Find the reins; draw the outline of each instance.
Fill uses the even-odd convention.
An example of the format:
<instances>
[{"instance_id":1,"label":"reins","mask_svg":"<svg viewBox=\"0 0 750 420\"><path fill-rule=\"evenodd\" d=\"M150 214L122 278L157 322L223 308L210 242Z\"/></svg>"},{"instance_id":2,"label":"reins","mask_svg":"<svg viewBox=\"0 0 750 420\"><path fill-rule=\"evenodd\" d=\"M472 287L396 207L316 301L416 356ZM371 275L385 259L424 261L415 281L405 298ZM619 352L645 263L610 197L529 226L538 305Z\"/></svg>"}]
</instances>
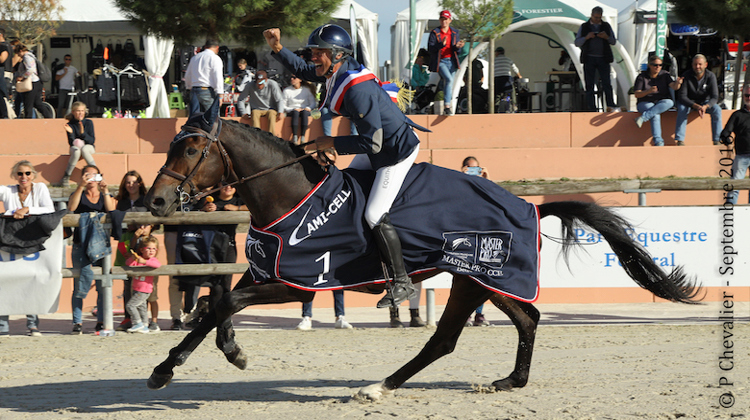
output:
<instances>
[{"instance_id":1,"label":"reins","mask_svg":"<svg viewBox=\"0 0 750 420\"><path fill-rule=\"evenodd\" d=\"M181 127L181 131L190 133L173 140L173 143L192 137L205 137L207 141L199 161L187 176L183 175L163 166L158 172L174 178L182 182L175 189L184 211L184 204L193 200L197 201L219 190L225 186L233 186L250 181L301 161L315 154L328 165L334 162L322 151L311 151L274 167L263 170L252 175L243 177L229 184L227 180L231 174L237 178L233 168L233 164L227 153L225 148L218 137L221 129L221 120L217 119L212 128L210 133L200 128L186 125ZM222 175L222 185L193 195L185 191L184 186L189 184L190 192L198 189L192 181L199 167L208 156L210 147L213 142L217 143L224 166L224 171ZM303 147L316 142L314 140L299 145Z\"/></svg>"}]
</instances>

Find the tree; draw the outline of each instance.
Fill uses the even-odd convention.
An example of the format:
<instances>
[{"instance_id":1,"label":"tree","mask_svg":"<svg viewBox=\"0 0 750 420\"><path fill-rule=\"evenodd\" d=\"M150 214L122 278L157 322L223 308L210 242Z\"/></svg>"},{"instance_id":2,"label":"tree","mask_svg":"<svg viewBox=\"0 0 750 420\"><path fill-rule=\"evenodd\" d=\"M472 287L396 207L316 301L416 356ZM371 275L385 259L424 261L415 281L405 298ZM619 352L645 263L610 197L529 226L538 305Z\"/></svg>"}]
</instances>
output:
<instances>
[{"instance_id":1,"label":"tree","mask_svg":"<svg viewBox=\"0 0 750 420\"><path fill-rule=\"evenodd\" d=\"M739 81L742 64L742 55L744 42L750 38L750 26L748 22L750 18L750 0L713 0L705 2L698 2L694 0L668 0L673 6L673 10L681 20L689 24L694 24L715 29L724 37L737 37L739 42L735 68L735 74L734 93L732 103L732 109L736 106L738 95L742 94L739 88ZM746 72L744 84L750 83L750 72Z\"/></svg>"},{"instance_id":2,"label":"tree","mask_svg":"<svg viewBox=\"0 0 750 420\"><path fill-rule=\"evenodd\" d=\"M279 27L284 35L299 37L308 35L311 30L330 19L331 14L342 0L181 0L175 1L141 0L115 0L119 8L142 30L168 38L173 38L177 44L191 44L197 40L203 40L207 37L226 42L231 39L244 42L248 47L265 43L262 33L266 28Z\"/></svg>"},{"instance_id":3,"label":"tree","mask_svg":"<svg viewBox=\"0 0 750 420\"><path fill-rule=\"evenodd\" d=\"M6 1L0 4L0 20L6 31L6 39L17 39L28 47L32 47L40 42L40 41L56 34L55 30L60 24L59 16L63 9L60 0L26 0L24 1ZM41 51L37 51L39 56L41 60Z\"/></svg>"},{"instance_id":4,"label":"tree","mask_svg":"<svg viewBox=\"0 0 750 420\"><path fill-rule=\"evenodd\" d=\"M440 0L441 8L450 10L456 16L451 25L455 27L468 36L469 54L468 78L467 89L468 113L472 114L472 86L473 80L472 63L474 56L473 51L475 42L488 40L500 36L512 21L514 0Z\"/></svg>"}]
</instances>

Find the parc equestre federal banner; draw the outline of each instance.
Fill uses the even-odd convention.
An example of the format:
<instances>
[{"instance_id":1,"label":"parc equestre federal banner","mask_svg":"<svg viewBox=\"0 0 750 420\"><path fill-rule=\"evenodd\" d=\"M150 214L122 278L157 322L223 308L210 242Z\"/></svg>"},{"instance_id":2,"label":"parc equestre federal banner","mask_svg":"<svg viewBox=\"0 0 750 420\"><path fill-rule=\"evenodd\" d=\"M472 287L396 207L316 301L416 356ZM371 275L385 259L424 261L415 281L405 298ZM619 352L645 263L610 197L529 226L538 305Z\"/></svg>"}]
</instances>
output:
<instances>
[{"instance_id":1,"label":"parc equestre federal banner","mask_svg":"<svg viewBox=\"0 0 750 420\"><path fill-rule=\"evenodd\" d=\"M44 314L57 312L62 280L62 261L64 254L63 231L61 223L43 244L46 250L26 255L15 255L0 250L0 315Z\"/></svg>"},{"instance_id":2,"label":"parc equestre federal banner","mask_svg":"<svg viewBox=\"0 0 750 420\"><path fill-rule=\"evenodd\" d=\"M649 252L657 264L668 272L677 266L684 266L686 273L697 278L704 287L750 287L750 271L748 264L750 245L750 206L737 207L718 205L695 207L629 207L609 208L630 222L634 229L628 234ZM541 278L541 288L590 287L638 287L625 273L613 251L601 238L598 233L584 228L578 228L575 232L577 240L584 246L571 250L569 270L560 254L560 245L553 240L543 236ZM560 238L560 224L557 218L549 217L542 220L542 233L553 238Z\"/></svg>"}]
</instances>

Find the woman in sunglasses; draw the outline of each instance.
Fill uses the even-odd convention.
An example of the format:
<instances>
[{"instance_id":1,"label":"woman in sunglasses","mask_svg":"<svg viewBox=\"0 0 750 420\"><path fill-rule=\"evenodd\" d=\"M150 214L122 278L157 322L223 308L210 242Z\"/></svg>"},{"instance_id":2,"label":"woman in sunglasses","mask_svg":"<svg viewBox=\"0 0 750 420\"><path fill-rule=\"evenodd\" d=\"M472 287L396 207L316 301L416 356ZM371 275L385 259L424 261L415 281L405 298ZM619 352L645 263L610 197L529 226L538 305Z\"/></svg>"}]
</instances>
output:
<instances>
[{"instance_id":1,"label":"woman in sunglasses","mask_svg":"<svg viewBox=\"0 0 750 420\"><path fill-rule=\"evenodd\" d=\"M683 78L681 77L675 81L668 72L663 70L663 63L662 59L656 56L651 56L648 61L648 69L640 73L635 82L634 89L634 95L637 99L637 110L642 114L636 120L639 129L645 121L651 121L652 143L655 146L663 146L664 142L662 136L660 117L661 114L674 106L673 95L670 89L676 91L680 89Z\"/></svg>"},{"instance_id":2,"label":"woman in sunglasses","mask_svg":"<svg viewBox=\"0 0 750 420\"><path fill-rule=\"evenodd\" d=\"M10 176L17 181L17 185L0 186L0 199L2 200L6 217L11 215L16 219L20 219L30 214L41 214L54 212L54 204L45 183L34 183L37 173L32 164L27 160L21 160L13 165ZM38 327L38 315L26 315L28 332L29 336L41 336ZM9 330L9 315L0 315L0 335L8 334Z\"/></svg>"}]
</instances>

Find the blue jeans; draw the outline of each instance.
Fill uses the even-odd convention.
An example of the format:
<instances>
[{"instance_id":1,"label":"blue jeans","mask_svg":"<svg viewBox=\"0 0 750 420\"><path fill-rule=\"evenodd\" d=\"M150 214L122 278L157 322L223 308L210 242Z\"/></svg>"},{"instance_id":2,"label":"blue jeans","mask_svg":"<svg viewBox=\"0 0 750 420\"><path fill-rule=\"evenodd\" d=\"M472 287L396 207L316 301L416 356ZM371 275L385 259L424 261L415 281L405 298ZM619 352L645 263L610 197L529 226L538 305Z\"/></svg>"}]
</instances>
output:
<instances>
[{"instance_id":1,"label":"blue jeans","mask_svg":"<svg viewBox=\"0 0 750 420\"><path fill-rule=\"evenodd\" d=\"M454 76L457 70L456 66L453 62L451 58L444 58L439 61L438 71L440 76L443 81L444 95L444 103L446 108L449 108L451 106L452 98L452 92L454 80Z\"/></svg>"},{"instance_id":2,"label":"blue jeans","mask_svg":"<svg viewBox=\"0 0 750 420\"><path fill-rule=\"evenodd\" d=\"M685 137L688 114L693 110L689 107L679 102L677 104L677 115L675 135L675 139L678 141L684 141ZM722 130L722 126L721 109L718 105L714 104L705 111L711 116L712 132L712 142L719 142L719 136Z\"/></svg>"},{"instance_id":3,"label":"blue jeans","mask_svg":"<svg viewBox=\"0 0 750 420\"><path fill-rule=\"evenodd\" d=\"M87 295L90 289L93 278L93 274L92 265L87 257L85 248L79 244L73 244L71 256L73 267L81 270L81 274L79 278L74 278L73 285L72 303L73 317L73 323L78 324L82 323L82 316L83 300ZM96 280L97 302L97 322L103 322L103 313L102 309L103 305L101 289L101 280Z\"/></svg>"},{"instance_id":4,"label":"blue jeans","mask_svg":"<svg viewBox=\"0 0 750 420\"><path fill-rule=\"evenodd\" d=\"M747 171L750 166L750 154L741 154L735 156L732 167L732 172L731 179L744 179ZM727 194L726 198L726 202L729 202L736 205L739 197L739 190L733 190ZM749 200L750 203L750 197Z\"/></svg>"},{"instance_id":5,"label":"blue jeans","mask_svg":"<svg viewBox=\"0 0 750 420\"><path fill-rule=\"evenodd\" d=\"M344 308L344 303L343 290L333 290L335 316L337 317L345 315ZM312 300L311 302L303 303L302 310L302 317L312 317Z\"/></svg>"},{"instance_id":6,"label":"blue jeans","mask_svg":"<svg viewBox=\"0 0 750 420\"><path fill-rule=\"evenodd\" d=\"M594 87L596 79L596 74L598 71L606 101L607 107L616 107L614 102L610 76L610 64L605 57L587 57L584 63L584 73L586 100L589 112L597 109L595 101Z\"/></svg>"},{"instance_id":7,"label":"blue jeans","mask_svg":"<svg viewBox=\"0 0 750 420\"><path fill-rule=\"evenodd\" d=\"M660 146L664 144L662 136L662 131L661 127L660 114L666 111L672 107L675 103L670 99L663 99L656 102L641 102L637 103L637 110L642 114L641 118L645 121L650 121L653 140L653 144Z\"/></svg>"},{"instance_id":8,"label":"blue jeans","mask_svg":"<svg viewBox=\"0 0 750 420\"><path fill-rule=\"evenodd\" d=\"M26 325L28 329L37 328L39 324L39 320L37 315L26 315ZM9 315L0 315L0 333L5 333L9 332Z\"/></svg>"},{"instance_id":9,"label":"blue jeans","mask_svg":"<svg viewBox=\"0 0 750 420\"><path fill-rule=\"evenodd\" d=\"M216 97L216 94L213 88L208 88L206 89L193 87L191 91L189 107L189 117L200 112L205 112L213 103Z\"/></svg>"},{"instance_id":10,"label":"blue jeans","mask_svg":"<svg viewBox=\"0 0 750 420\"><path fill-rule=\"evenodd\" d=\"M328 136L332 136L332 120L333 116L331 111L326 105L320 109L321 117L320 117L324 135ZM354 123L350 121L350 129L352 135L357 135L358 133L357 129Z\"/></svg>"}]
</instances>

